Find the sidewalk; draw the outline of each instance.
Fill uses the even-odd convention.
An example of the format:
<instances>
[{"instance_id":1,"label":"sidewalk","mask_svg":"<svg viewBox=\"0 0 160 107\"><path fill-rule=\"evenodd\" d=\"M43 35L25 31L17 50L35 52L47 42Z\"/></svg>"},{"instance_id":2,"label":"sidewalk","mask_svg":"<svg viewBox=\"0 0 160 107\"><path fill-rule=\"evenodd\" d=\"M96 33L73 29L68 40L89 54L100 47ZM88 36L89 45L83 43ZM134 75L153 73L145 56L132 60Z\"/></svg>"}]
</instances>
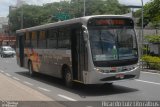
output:
<instances>
[{"instance_id":1,"label":"sidewalk","mask_svg":"<svg viewBox=\"0 0 160 107\"><path fill-rule=\"evenodd\" d=\"M16 106L14 107L65 107L63 106L57 102L50 98L31 88L22 84L17 81L6 76L0 73L0 107L10 107L8 106L4 106L4 102L6 104L7 101L11 102L15 101L18 102L18 106ZM19 106L19 104L23 104L25 105L21 105ZM29 103L29 106L28 105Z\"/></svg>"},{"instance_id":2,"label":"sidewalk","mask_svg":"<svg viewBox=\"0 0 160 107\"><path fill-rule=\"evenodd\" d=\"M146 69L142 68L144 69L141 69L141 71L154 73L159 73L160 75L160 71L158 70Z\"/></svg>"}]
</instances>

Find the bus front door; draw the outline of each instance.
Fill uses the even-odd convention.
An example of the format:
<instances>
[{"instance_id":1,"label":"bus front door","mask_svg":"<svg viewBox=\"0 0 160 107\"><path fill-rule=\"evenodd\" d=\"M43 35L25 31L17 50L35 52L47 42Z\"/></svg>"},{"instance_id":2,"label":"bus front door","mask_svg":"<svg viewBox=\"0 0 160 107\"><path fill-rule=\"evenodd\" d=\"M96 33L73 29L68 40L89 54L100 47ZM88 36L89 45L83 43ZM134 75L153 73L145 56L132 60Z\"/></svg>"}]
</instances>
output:
<instances>
[{"instance_id":1,"label":"bus front door","mask_svg":"<svg viewBox=\"0 0 160 107\"><path fill-rule=\"evenodd\" d=\"M86 49L82 33L81 27L80 27L76 29L73 29L72 31L72 35L71 39L72 43L71 41L72 45L71 43L72 57L72 66L73 80L77 80L82 82L83 80L83 72L81 72L87 69L87 65L86 60L87 62L87 58L86 55L87 57Z\"/></svg>"},{"instance_id":2,"label":"bus front door","mask_svg":"<svg viewBox=\"0 0 160 107\"><path fill-rule=\"evenodd\" d=\"M24 67L24 36L22 35L20 36L19 37L19 51L20 65L22 67Z\"/></svg>"}]
</instances>

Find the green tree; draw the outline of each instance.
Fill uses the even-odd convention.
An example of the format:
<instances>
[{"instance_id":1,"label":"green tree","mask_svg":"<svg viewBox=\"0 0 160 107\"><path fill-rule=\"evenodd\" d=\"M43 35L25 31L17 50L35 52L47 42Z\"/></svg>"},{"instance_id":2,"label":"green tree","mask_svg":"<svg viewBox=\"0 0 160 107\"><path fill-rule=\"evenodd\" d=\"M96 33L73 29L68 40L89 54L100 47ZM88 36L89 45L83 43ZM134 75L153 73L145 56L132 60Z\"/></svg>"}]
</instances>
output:
<instances>
[{"instance_id":1,"label":"green tree","mask_svg":"<svg viewBox=\"0 0 160 107\"><path fill-rule=\"evenodd\" d=\"M150 23L152 23L153 28L154 27L156 27L160 26L160 7L159 3L160 5L160 0L152 0L151 2L147 3L144 7L144 24L146 25ZM139 10L135 13L136 17L137 17L141 16L141 11L141 9ZM140 26L141 24L141 17L140 18L138 25Z\"/></svg>"},{"instance_id":2,"label":"green tree","mask_svg":"<svg viewBox=\"0 0 160 107\"><path fill-rule=\"evenodd\" d=\"M73 18L82 17L83 15L83 1L85 0L72 0L69 2L65 1L50 3L46 4L42 6L29 5L25 5L19 8L18 8L10 13L10 19L12 31L14 31L21 28L21 22L22 16L21 18L22 11L23 9L23 18L24 22L23 24L24 28L30 27L47 23L54 22L58 21L60 19L56 16L60 14L65 15L65 14L69 16L69 18ZM86 0L86 15L93 15L112 14L124 14L128 12L129 10L124 6L120 4L119 4L118 0Z\"/></svg>"}]
</instances>

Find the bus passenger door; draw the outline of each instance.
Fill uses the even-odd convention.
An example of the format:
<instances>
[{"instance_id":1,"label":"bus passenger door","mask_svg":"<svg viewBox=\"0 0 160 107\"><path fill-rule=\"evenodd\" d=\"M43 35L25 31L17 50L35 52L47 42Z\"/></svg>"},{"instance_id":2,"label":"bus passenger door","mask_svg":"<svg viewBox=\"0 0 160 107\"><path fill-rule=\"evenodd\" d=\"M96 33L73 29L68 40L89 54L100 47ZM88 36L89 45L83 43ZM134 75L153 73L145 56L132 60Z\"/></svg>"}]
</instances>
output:
<instances>
[{"instance_id":1,"label":"bus passenger door","mask_svg":"<svg viewBox=\"0 0 160 107\"><path fill-rule=\"evenodd\" d=\"M72 70L73 76L73 80L78 80L78 54L77 45L77 41L76 30L78 29L72 29L71 36L71 46L72 60Z\"/></svg>"},{"instance_id":2,"label":"bus passenger door","mask_svg":"<svg viewBox=\"0 0 160 107\"><path fill-rule=\"evenodd\" d=\"M19 36L19 51L20 65L22 67L24 67L24 34L23 34Z\"/></svg>"},{"instance_id":3,"label":"bus passenger door","mask_svg":"<svg viewBox=\"0 0 160 107\"><path fill-rule=\"evenodd\" d=\"M77 28L72 30L71 42L72 58L72 66L73 76L73 80L75 80L82 81L83 79L82 74L83 76L83 72L82 71L86 70L87 66L86 60L87 61L86 49L82 33L81 27L79 27Z\"/></svg>"}]
</instances>

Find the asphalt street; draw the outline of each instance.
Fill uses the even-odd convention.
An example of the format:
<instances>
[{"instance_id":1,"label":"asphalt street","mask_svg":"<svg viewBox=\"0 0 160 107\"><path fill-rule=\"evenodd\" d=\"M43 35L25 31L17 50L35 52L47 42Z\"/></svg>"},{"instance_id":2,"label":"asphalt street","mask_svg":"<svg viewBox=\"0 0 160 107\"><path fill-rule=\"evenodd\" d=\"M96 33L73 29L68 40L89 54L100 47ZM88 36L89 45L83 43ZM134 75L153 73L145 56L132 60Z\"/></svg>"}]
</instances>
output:
<instances>
[{"instance_id":1,"label":"asphalt street","mask_svg":"<svg viewBox=\"0 0 160 107\"><path fill-rule=\"evenodd\" d=\"M38 74L34 77L30 77L27 69L21 68L17 65L16 59L15 57L13 58L0 58L0 73L6 76L19 82L24 85L33 89L58 102L68 107L99 107L98 104L102 102L100 101L160 101L160 74L144 72L141 72L141 75L139 79L135 80L120 82L115 83L112 87L105 85L93 85L87 86L80 84L76 84L76 85L73 89L69 89L65 87L63 82L59 79L44 75ZM96 102L99 101L101 102Z\"/></svg>"}]
</instances>

